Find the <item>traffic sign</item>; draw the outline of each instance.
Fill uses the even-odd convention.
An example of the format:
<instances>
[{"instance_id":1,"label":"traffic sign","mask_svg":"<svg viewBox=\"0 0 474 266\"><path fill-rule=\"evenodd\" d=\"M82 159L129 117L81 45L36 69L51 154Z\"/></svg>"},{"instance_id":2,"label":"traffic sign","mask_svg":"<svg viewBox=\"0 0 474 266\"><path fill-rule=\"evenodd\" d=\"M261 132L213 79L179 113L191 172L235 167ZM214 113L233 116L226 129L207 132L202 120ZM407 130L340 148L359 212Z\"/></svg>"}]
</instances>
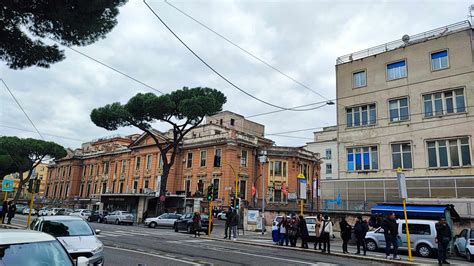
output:
<instances>
[{"instance_id":1,"label":"traffic sign","mask_svg":"<svg viewBox=\"0 0 474 266\"><path fill-rule=\"evenodd\" d=\"M13 190L14 183L14 179L13 178L9 178L5 177L2 182L2 191L5 192L12 192Z\"/></svg>"}]
</instances>

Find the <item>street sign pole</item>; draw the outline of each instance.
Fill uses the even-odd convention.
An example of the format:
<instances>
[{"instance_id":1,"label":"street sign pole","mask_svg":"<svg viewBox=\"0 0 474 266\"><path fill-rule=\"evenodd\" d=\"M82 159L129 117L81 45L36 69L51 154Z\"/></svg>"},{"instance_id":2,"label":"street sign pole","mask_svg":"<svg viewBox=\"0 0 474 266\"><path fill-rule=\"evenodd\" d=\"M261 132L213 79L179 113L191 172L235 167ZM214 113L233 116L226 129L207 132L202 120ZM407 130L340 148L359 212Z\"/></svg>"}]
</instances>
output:
<instances>
[{"instance_id":1,"label":"street sign pole","mask_svg":"<svg viewBox=\"0 0 474 266\"><path fill-rule=\"evenodd\" d=\"M412 256L411 245L411 240L409 230L407 214L406 208L406 204L407 192L405 174L403 173L401 167L397 168L397 177L399 188L399 195L402 199L404 214L405 223L406 229L407 242L408 256L408 260L411 261L413 260Z\"/></svg>"},{"instance_id":2,"label":"street sign pole","mask_svg":"<svg viewBox=\"0 0 474 266\"><path fill-rule=\"evenodd\" d=\"M209 215L208 230L208 234L209 238L211 236L211 232L212 218L213 217L212 214L213 200L211 199L209 203Z\"/></svg>"},{"instance_id":3,"label":"street sign pole","mask_svg":"<svg viewBox=\"0 0 474 266\"><path fill-rule=\"evenodd\" d=\"M28 229L28 227L30 223L32 211L33 203L35 194L33 191L31 194L31 198L29 206L29 212L27 220L26 228Z\"/></svg>"}]
</instances>

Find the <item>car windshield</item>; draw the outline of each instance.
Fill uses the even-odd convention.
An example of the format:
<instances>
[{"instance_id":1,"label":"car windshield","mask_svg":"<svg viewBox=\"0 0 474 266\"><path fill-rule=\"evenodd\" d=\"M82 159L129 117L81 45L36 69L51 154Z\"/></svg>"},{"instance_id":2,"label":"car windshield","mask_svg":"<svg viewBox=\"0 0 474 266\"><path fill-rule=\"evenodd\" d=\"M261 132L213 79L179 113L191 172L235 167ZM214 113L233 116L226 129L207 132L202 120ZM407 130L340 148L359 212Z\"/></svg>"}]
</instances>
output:
<instances>
[{"instance_id":1,"label":"car windshield","mask_svg":"<svg viewBox=\"0 0 474 266\"><path fill-rule=\"evenodd\" d=\"M56 265L60 266L65 265L73 265L68 255L59 242L55 241L47 241L45 242L28 243L5 245L0 245L0 265L20 265L24 266L43 265Z\"/></svg>"},{"instance_id":2,"label":"car windshield","mask_svg":"<svg viewBox=\"0 0 474 266\"><path fill-rule=\"evenodd\" d=\"M201 215L201 219L204 220L208 219L209 218L208 215L203 215L205 214Z\"/></svg>"},{"instance_id":3,"label":"car windshield","mask_svg":"<svg viewBox=\"0 0 474 266\"><path fill-rule=\"evenodd\" d=\"M314 218L305 218L306 223L309 224L316 224L316 219Z\"/></svg>"},{"instance_id":4,"label":"car windshield","mask_svg":"<svg viewBox=\"0 0 474 266\"><path fill-rule=\"evenodd\" d=\"M50 234L56 237L62 237L83 236L88 236L93 235L92 230L86 222L82 220L63 220L61 221L44 221L42 227L42 231Z\"/></svg>"}]
</instances>

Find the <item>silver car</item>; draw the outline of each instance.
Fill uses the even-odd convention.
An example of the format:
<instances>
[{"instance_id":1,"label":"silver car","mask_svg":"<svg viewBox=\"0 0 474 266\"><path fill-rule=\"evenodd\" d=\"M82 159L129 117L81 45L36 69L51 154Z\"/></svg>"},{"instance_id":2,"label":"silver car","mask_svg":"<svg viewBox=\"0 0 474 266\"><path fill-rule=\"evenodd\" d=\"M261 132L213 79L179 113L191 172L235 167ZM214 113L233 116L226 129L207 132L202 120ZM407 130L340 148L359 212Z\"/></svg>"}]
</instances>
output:
<instances>
[{"instance_id":1,"label":"silver car","mask_svg":"<svg viewBox=\"0 0 474 266\"><path fill-rule=\"evenodd\" d=\"M460 234L455 236L454 247L456 255L461 256L465 256L468 262L474 262L474 228L464 228L461 232Z\"/></svg>"},{"instance_id":2,"label":"silver car","mask_svg":"<svg viewBox=\"0 0 474 266\"><path fill-rule=\"evenodd\" d=\"M133 225L134 221L134 217L132 213L125 211L115 211L108 214L108 215L104 217L104 223L113 223L118 225L119 224L126 224Z\"/></svg>"},{"instance_id":3,"label":"silver car","mask_svg":"<svg viewBox=\"0 0 474 266\"><path fill-rule=\"evenodd\" d=\"M104 263L103 243L95 236L100 233L100 230L93 230L89 224L80 217L68 216L44 216L36 219L30 224L30 229L47 233L57 238L66 249L73 259L77 259L79 257L87 257L89 265L98 265Z\"/></svg>"},{"instance_id":4,"label":"silver car","mask_svg":"<svg viewBox=\"0 0 474 266\"><path fill-rule=\"evenodd\" d=\"M408 220L410 237L411 239L411 246L412 250L417 252L419 256L426 257L431 257L437 249L436 236L436 230L435 226L438 221L426 220ZM366 246L368 251L375 251L380 248L385 248L386 243L385 242L384 231L381 227L373 231L368 232L366 236ZM397 220L398 228L398 234L402 240L402 246L398 248L402 250L407 250L406 224L404 220Z\"/></svg>"},{"instance_id":5,"label":"silver car","mask_svg":"<svg viewBox=\"0 0 474 266\"><path fill-rule=\"evenodd\" d=\"M149 227L152 228L159 226L173 227L174 226L174 222L182 216L179 214L169 213L165 213L157 217L152 217L145 219L144 224L144 225Z\"/></svg>"}]
</instances>

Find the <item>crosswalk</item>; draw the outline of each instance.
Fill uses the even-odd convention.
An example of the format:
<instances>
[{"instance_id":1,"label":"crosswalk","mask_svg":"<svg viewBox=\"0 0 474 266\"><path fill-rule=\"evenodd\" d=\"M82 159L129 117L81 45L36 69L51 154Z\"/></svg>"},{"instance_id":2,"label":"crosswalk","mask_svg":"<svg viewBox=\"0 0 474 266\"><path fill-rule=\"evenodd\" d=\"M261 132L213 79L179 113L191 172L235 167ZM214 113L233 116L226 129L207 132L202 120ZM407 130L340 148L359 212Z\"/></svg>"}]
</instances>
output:
<instances>
[{"instance_id":1,"label":"crosswalk","mask_svg":"<svg viewBox=\"0 0 474 266\"><path fill-rule=\"evenodd\" d=\"M166 236L175 235L177 234L172 231L167 232L165 231L150 232L140 231L133 231L135 230L128 231L117 230L113 231L101 231L101 233L96 237L103 238L108 238L121 237L128 236L126 237L135 236L139 237L148 236Z\"/></svg>"}]
</instances>

